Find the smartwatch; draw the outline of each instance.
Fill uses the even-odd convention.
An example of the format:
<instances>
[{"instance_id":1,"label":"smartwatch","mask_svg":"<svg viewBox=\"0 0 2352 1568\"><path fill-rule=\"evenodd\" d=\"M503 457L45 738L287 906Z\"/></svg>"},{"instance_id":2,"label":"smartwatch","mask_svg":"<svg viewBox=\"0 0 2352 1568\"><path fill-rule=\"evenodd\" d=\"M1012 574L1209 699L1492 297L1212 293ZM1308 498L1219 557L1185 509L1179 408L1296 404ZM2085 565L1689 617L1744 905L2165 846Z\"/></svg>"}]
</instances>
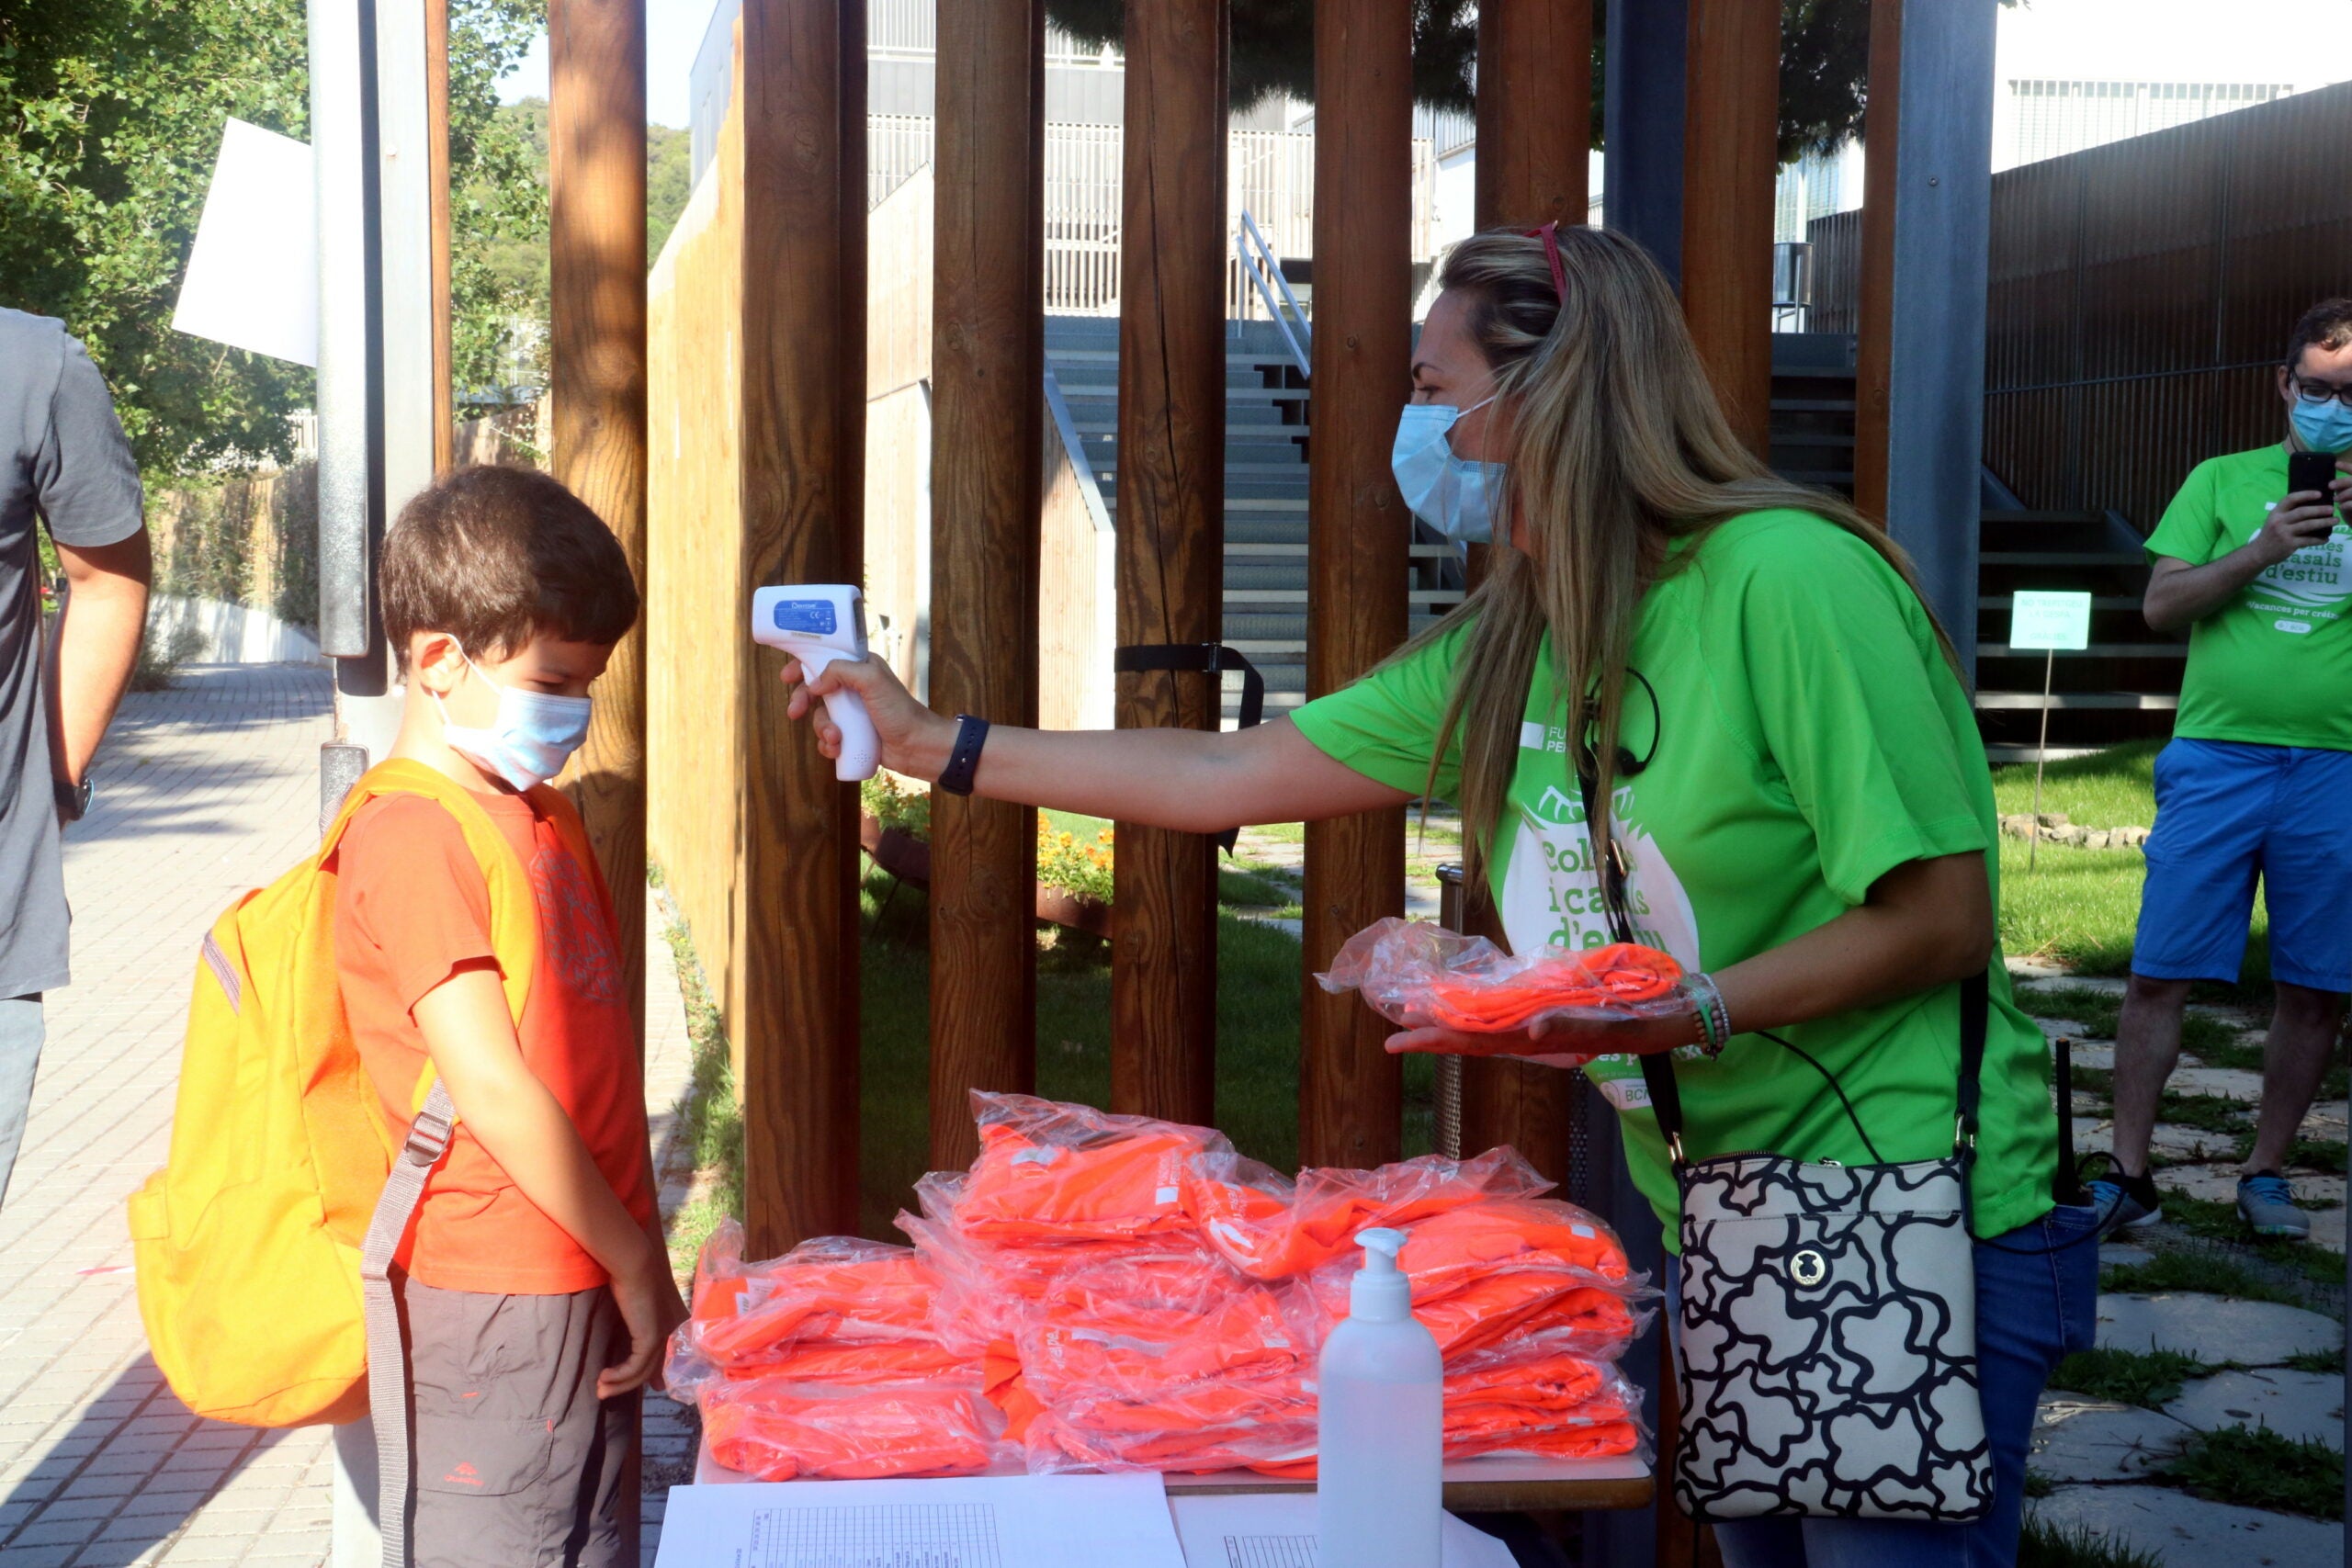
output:
<instances>
[{"instance_id":1,"label":"smartwatch","mask_svg":"<svg viewBox=\"0 0 2352 1568\"><path fill-rule=\"evenodd\" d=\"M88 810L93 795L93 779L87 773L77 784L60 778L52 778L55 807L62 822L75 822L81 820Z\"/></svg>"},{"instance_id":2,"label":"smartwatch","mask_svg":"<svg viewBox=\"0 0 2352 1568\"><path fill-rule=\"evenodd\" d=\"M936 788L950 794L968 796L972 792L980 754L989 726L988 721L969 715L958 715L957 731L949 760L936 780Z\"/></svg>"}]
</instances>

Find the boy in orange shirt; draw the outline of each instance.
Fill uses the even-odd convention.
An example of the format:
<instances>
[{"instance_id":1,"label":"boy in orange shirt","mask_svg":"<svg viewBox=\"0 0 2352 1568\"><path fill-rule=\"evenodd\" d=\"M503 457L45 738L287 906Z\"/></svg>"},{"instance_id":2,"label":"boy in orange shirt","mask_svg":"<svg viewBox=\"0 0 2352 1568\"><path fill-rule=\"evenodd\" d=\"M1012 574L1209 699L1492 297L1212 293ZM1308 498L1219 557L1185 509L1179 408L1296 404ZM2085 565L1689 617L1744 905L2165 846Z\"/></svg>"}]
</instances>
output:
<instances>
[{"instance_id":1,"label":"boy in orange shirt","mask_svg":"<svg viewBox=\"0 0 2352 1568\"><path fill-rule=\"evenodd\" d=\"M672 1329L684 1315L660 1233L640 1074L611 904L597 867L571 852L558 826L568 807L542 785L586 737L589 687L638 614L639 599L620 547L597 516L550 477L486 466L451 472L410 502L386 540L379 581L384 625L409 681L396 756L428 765L464 785L513 845L536 897L540 955L518 1025L509 1010L492 942L489 890L481 866L447 810L422 795L380 796L359 810L338 848L335 958L354 1040L399 1134L428 1056L460 1118L447 1157L433 1173L396 1269L414 1417L413 1551L416 1568L637 1567L639 1395Z\"/></svg>"}]
</instances>

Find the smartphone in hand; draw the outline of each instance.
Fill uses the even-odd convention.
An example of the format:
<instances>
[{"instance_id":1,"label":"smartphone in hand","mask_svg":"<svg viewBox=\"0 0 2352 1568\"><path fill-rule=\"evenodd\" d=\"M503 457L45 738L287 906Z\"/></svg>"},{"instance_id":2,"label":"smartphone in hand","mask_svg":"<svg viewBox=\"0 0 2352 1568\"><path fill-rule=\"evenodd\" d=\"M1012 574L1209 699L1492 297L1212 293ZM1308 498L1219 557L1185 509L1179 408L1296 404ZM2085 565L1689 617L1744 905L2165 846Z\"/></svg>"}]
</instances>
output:
<instances>
[{"instance_id":1,"label":"smartphone in hand","mask_svg":"<svg viewBox=\"0 0 2352 1568\"><path fill-rule=\"evenodd\" d=\"M2291 494L2315 491L2324 501L2331 496L2331 486L2337 473L2336 455L2318 452L2298 452L2288 455L2288 492Z\"/></svg>"}]
</instances>

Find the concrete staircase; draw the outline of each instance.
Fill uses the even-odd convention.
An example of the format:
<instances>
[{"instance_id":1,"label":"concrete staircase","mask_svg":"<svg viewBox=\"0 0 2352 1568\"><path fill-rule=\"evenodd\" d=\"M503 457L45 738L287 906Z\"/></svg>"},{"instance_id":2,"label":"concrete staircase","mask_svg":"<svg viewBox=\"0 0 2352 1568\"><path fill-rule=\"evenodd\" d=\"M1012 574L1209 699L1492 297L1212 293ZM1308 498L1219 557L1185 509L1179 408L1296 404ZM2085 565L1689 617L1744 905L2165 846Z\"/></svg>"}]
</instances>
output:
<instances>
[{"instance_id":1,"label":"concrete staircase","mask_svg":"<svg viewBox=\"0 0 2352 1568\"><path fill-rule=\"evenodd\" d=\"M1224 639L1247 656L1266 677L1269 718L1297 706L1306 697L1309 402L1306 383L1272 323L1246 321L1227 329ZM1117 518L1117 322L1108 318L1047 317L1046 327L1046 359L1071 412L1107 510ZM1454 551L1442 542L1424 540L1412 545L1408 588L1412 626L1418 630L1460 601L1460 574ZM1238 719L1240 682L1227 680L1225 709L1228 728Z\"/></svg>"}]
</instances>

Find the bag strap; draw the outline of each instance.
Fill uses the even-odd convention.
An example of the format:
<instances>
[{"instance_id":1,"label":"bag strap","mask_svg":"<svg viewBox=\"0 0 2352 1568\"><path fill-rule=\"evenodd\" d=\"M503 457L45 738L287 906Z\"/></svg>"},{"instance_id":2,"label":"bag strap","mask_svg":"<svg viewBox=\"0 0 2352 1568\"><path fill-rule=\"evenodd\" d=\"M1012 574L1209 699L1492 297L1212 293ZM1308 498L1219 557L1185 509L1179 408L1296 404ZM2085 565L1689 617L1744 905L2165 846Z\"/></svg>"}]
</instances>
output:
<instances>
[{"instance_id":1,"label":"bag strap","mask_svg":"<svg viewBox=\"0 0 2352 1568\"><path fill-rule=\"evenodd\" d=\"M422 1201L429 1176L446 1156L455 1133L456 1111L446 1083L435 1079L396 1157L364 1243L361 1262L370 1405L377 1448L379 1526L383 1568L409 1568L408 1514L412 1495L412 1414L408 1401L406 1347L390 1278L391 1264Z\"/></svg>"},{"instance_id":2,"label":"bag strap","mask_svg":"<svg viewBox=\"0 0 2352 1568\"><path fill-rule=\"evenodd\" d=\"M1985 1052L1989 1015L1989 967L1962 979L1959 998L1961 1043L1954 1152L1973 1165L1982 1094L1981 1073ZM1626 896L1629 871L1615 832L1610 832L1608 855L1600 855L1593 830L1596 805L1593 768L1589 750L1577 751L1577 781L1602 900L1613 940L1625 943L1634 940ZM1637 1057L1645 1085L1673 1166L1678 1171L1687 1164L1682 1140L1685 1122L1670 1053L1651 1053ZM1792 1050L1823 1073L1866 1145L1875 1150L1838 1079L1810 1055L1777 1035L1766 1032L1761 1036Z\"/></svg>"},{"instance_id":3,"label":"bag strap","mask_svg":"<svg viewBox=\"0 0 2352 1568\"><path fill-rule=\"evenodd\" d=\"M1140 644L1120 646L1114 649L1114 673L1163 672L1204 673L1216 676L1238 671L1244 678L1238 729L1256 728L1262 721L1266 687L1263 674L1236 648L1215 642L1197 643ZM1238 828L1215 836L1218 846L1229 854L1238 843Z\"/></svg>"}]
</instances>

